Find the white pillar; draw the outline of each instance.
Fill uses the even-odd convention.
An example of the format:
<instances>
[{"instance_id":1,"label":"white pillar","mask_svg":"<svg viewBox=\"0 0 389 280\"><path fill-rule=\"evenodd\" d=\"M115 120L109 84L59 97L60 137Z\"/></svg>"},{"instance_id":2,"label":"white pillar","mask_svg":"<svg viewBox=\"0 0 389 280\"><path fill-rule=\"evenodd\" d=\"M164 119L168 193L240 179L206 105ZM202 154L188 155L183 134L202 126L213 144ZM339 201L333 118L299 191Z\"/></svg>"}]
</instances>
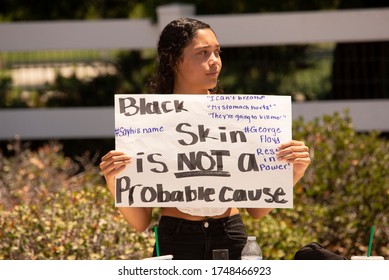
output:
<instances>
[{"instance_id":1,"label":"white pillar","mask_svg":"<svg viewBox=\"0 0 389 280\"><path fill-rule=\"evenodd\" d=\"M159 31L162 31L165 26L172 21L179 18L188 17L193 17L195 14L195 5L191 4L173 3L175 4L162 5L157 7L157 11L158 25Z\"/></svg>"}]
</instances>

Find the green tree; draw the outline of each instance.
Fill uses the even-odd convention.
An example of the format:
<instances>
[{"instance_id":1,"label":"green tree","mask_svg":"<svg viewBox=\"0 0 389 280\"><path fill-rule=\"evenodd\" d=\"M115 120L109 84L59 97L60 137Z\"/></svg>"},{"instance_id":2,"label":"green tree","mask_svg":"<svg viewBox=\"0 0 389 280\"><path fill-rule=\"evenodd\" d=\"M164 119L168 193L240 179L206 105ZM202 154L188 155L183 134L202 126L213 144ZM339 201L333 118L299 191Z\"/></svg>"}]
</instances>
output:
<instances>
[{"instance_id":1,"label":"green tree","mask_svg":"<svg viewBox=\"0 0 389 280\"><path fill-rule=\"evenodd\" d=\"M303 71L313 71L319 67L317 62L308 61L308 54L312 46L304 45L279 46L236 48L225 48L223 55L224 69L222 73L222 81L227 92L241 93L282 94L286 95L301 90L296 83L285 83L295 78L294 74ZM364 43L338 44L334 53L334 62L331 76L332 80L326 76L317 79L311 78L310 83L321 83L315 87L317 92L304 92L307 99L328 98L387 98L389 89L388 63L386 58L389 54L387 41L380 43ZM55 1L3 0L0 9L0 21L59 20L83 19L124 18L144 17L156 19L156 9L158 5L171 4L170 0L159 1L155 0L117 0ZM264 0L256 1L244 0L228 1L184 0L180 3L188 3L196 5L196 13L200 15L205 14L262 13L270 12L303 11L383 7L389 6L387 1L348 0L314 1L293 0L289 1L278 1ZM94 90L96 85L122 92L139 92L145 88L137 83L146 79L134 76L136 70L138 76L146 76L152 71L148 62L144 63L141 56L133 53L127 55L132 60L132 64L125 69L119 68L119 78L113 77L100 77L89 86ZM109 81L120 84L105 85ZM332 82L332 88L326 85ZM79 85L88 87L83 82ZM321 74L314 72L311 76Z\"/></svg>"},{"instance_id":2,"label":"green tree","mask_svg":"<svg viewBox=\"0 0 389 280\"><path fill-rule=\"evenodd\" d=\"M385 98L389 98L389 41L385 42L362 42L338 43L334 51L334 60L332 70L332 89L330 99L362 99ZM350 0L341 1L340 8L348 9L353 8L364 8L389 7L388 1L376 0L360 0L356 1Z\"/></svg>"},{"instance_id":3,"label":"green tree","mask_svg":"<svg viewBox=\"0 0 389 280\"><path fill-rule=\"evenodd\" d=\"M127 18L131 16L131 12L137 9L138 5L143 1L129 0L97 0L73 1L60 0L56 1L44 0L35 1L27 0L2 0L2 3L0 7L0 20L5 21L27 21L50 20L86 19L117 18Z\"/></svg>"}]
</instances>

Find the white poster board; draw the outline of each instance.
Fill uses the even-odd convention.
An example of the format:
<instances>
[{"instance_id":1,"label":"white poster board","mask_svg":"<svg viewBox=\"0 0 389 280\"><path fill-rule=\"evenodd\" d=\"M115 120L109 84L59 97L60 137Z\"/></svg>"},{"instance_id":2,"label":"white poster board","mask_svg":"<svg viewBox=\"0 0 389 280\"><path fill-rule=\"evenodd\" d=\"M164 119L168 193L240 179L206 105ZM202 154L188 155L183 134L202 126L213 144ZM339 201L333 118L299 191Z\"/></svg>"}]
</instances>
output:
<instances>
[{"instance_id":1,"label":"white poster board","mask_svg":"<svg viewBox=\"0 0 389 280\"><path fill-rule=\"evenodd\" d=\"M291 164L277 160L275 153L279 144L292 139L291 96L239 95L162 95L137 94L135 95L115 95L115 134L116 150L123 151L132 157L132 162L116 178L116 187L115 206L120 207L211 207L293 208L293 172Z\"/></svg>"}]
</instances>

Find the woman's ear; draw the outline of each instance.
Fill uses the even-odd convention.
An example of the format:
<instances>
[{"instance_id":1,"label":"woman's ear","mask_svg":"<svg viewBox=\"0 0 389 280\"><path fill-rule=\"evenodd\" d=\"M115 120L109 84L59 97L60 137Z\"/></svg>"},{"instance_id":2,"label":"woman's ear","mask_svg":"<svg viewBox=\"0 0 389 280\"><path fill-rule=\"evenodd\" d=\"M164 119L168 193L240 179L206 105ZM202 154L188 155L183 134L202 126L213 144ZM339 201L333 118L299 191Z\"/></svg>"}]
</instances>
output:
<instances>
[{"instance_id":1,"label":"woman's ear","mask_svg":"<svg viewBox=\"0 0 389 280\"><path fill-rule=\"evenodd\" d=\"M169 56L169 64L172 70L175 75L177 74L177 67L179 63L182 59L180 56L179 58L175 60L171 54Z\"/></svg>"}]
</instances>

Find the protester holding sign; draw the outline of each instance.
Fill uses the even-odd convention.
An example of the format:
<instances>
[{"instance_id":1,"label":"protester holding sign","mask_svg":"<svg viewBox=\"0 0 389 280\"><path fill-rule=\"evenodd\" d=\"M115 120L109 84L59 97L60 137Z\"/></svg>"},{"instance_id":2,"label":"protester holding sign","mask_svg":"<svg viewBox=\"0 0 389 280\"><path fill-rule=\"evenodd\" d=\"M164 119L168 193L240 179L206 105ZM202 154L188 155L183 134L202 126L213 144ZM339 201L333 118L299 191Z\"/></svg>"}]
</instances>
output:
<instances>
[{"instance_id":1,"label":"protester holding sign","mask_svg":"<svg viewBox=\"0 0 389 280\"><path fill-rule=\"evenodd\" d=\"M158 44L158 68L150 86L150 93L157 94L195 94L199 95L220 94L221 90L217 88L218 78L222 67L220 46L214 32L208 24L193 19L183 18L174 21L168 24L161 33ZM161 212L161 217L158 230L160 255L172 254L175 259L211 259L213 249L229 249L229 259L240 259L241 250L246 243L247 236L239 212L238 208L232 206L224 207L203 207L199 208L182 206L184 207L162 207ZM309 148L301 141L291 140L278 145L275 155L278 161L287 163L293 166L293 185L301 179L310 163ZM131 161L135 155L129 155L123 151L114 150L103 156L100 166L110 191L116 198L115 183L116 178L128 165L139 164ZM140 231L144 231L150 226L152 215L152 207L119 207L120 211L131 226ZM269 213L273 208L253 208L246 208L249 214L255 218L260 218ZM165 103L161 110L180 110L179 105L174 105L171 109L167 108L169 103Z\"/></svg>"}]
</instances>

